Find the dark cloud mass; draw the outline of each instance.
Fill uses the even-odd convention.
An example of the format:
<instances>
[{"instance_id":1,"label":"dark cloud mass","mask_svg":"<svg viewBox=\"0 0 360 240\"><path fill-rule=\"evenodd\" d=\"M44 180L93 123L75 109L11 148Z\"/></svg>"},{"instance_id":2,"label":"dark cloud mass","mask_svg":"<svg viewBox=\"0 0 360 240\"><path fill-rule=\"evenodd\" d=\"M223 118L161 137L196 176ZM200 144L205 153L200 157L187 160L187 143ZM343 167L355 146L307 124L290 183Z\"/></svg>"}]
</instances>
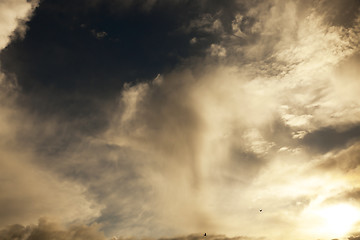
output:
<instances>
[{"instance_id":1,"label":"dark cloud mass","mask_svg":"<svg viewBox=\"0 0 360 240\"><path fill-rule=\"evenodd\" d=\"M37 225L26 226L26 227L19 225L13 225L6 228L0 231L0 238L4 240L13 240L17 239L28 240L35 240L33 239L42 240L52 239L55 240L75 240L79 239L96 240L101 240L106 239L103 234L99 230L97 225L86 226L84 225L75 225L65 228L53 222L49 222L48 220L44 219L40 219ZM215 239L220 240L255 240L255 238L241 237L235 237L231 238L223 235L210 235L206 236L211 240ZM161 238L158 240L197 240L202 239L201 234L195 234L191 235L173 238ZM115 237L111 239L117 240L128 239L136 239L134 238L125 238Z\"/></svg>"},{"instance_id":2,"label":"dark cloud mass","mask_svg":"<svg viewBox=\"0 0 360 240\"><path fill-rule=\"evenodd\" d=\"M340 149L350 144L351 145L354 141L358 141L360 136L360 126L355 126L345 130L338 130L334 128L322 128L315 131L306 135L302 140L303 144L309 147L313 147L315 151L318 151L322 153L327 152L334 149Z\"/></svg>"},{"instance_id":3,"label":"dark cloud mass","mask_svg":"<svg viewBox=\"0 0 360 240\"><path fill-rule=\"evenodd\" d=\"M0 240L134 239L187 240L209 239L214 240L293 239L358 239L360 224L359 186L360 166L360 88L359 73L360 5L358 0L337 1L333 0L320 1L280 0L261 1L181 0L73 0L2 0L0 7Z\"/></svg>"},{"instance_id":4,"label":"dark cloud mass","mask_svg":"<svg viewBox=\"0 0 360 240\"><path fill-rule=\"evenodd\" d=\"M57 240L73 240L78 239L99 240L106 239L102 232L98 232L98 226L93 225L91 226L75 225L65 229L57 224L48 221L44 219L40 219L38 225L26 226L26 227L19 225L12 225L7 228L0 231L0 238L4 240L13 240L17 239L28 240L35 240L33 239L42 240L52 239Z\"/></svg>"}]
</instances>

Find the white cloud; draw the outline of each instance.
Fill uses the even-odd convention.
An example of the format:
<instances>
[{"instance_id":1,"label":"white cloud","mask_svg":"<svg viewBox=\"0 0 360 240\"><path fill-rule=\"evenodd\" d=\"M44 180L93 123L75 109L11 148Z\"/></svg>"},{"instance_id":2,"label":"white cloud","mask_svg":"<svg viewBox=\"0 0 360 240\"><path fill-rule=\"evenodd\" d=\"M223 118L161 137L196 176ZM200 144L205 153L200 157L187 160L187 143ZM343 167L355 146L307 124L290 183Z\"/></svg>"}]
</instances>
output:
<instances>
[{"instance_id":1,"label":"white cloud","mask_svg":"<svg viewBox=\"0 0 360 240\"><path fill-rule=\"evenodd\" d=\"M226 49L220 45L216 44L211 44L209 51L212 56L225 57L226 55Z\"/></svg>"},{"instance_id":2,"label":"white cloud","mask_svg":"<svg viewBox=\"0 0 360 240\"><path fill-rule=\"evenodd\" d=\"M17 36L24 37L25 32L27 28L25 24L29 19L33 11L37 5L37 1L15 0L6 0L0 2L0 50L6 47L9 42L11 41L11 37Z\"/></svg>"},{"instance_id":3,"label":"white cloud","mask_svg":"<svg viewBox=\"0 0 360 240\"><path fill-rule=\"evenodd\" d=\"M251 151L257 154L267 154L270 149L276 144L272 142L268 142L262 137L260 132L256 129L249 129L244 132L243 136L245 144Z\"/></svg>"}]
</instances>

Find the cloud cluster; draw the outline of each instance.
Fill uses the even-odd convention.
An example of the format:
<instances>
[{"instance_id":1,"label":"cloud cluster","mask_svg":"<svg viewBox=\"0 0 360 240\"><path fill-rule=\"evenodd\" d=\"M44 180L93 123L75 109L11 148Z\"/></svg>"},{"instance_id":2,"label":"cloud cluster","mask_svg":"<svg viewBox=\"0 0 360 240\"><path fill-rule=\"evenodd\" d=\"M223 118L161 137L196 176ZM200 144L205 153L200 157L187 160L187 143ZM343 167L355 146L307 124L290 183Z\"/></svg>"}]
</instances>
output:
<instances>
[{"instance_id":1,"label":"cloud cluster","mask_svg":"<svg viewBox=\"0 0 360 240\"><path fill-rule=\"evenodd\" d=\"M104 240L106 239L102 232L99 230L99 226L95 224L89 226L83 225L72 225L65 227L57 223L48 220L43 218L42 217L37 224L25 226L19 225L12 225L0 231L0 238L4 240L15 240L19 239L24 240L30 240L34 239L43 240L51 239L58 240ZM263 238L251 238L243 236L232 237L228 237L224 235L213 235L209 234L206 238L212 240L216 239L219 240L259 240ZM198 240L203 239L202 234L194 234L186 236L181 236L170 238L160 238L157 240ZM115 237L117 236L110 238L113 240L121 240L150 239L148 238L133 238Z\"/></svg>"},{"instance_id":2,"label":"cloud cluster","mask_svg":"<svg viewBox=\"0 0 360 240\"><path fill-rule=\"evenodd\" d=\"M336 148L346 146L357 140L357 131L359 106L358 97L352 94L342 98L338 94L341 79L333 74L349 61L353 62L359 49L353 39L359 39L359 33L356 27L357 19L353 19L352 27L328 25L325 19L310 7L304 9L297 1L253 4L248 11L234 17L231 30L233 34L247 35L257 41L246 43L220 31L222 40L220 44L212 44L208 56L229 56L218 64L211 62L205 67L193 61L190 70L181 69L169 75L157 78L151 82L137 84L124 89L119 106L119 115L115 117L106 137L112 143L121 146L127 146L145 153L150 164L147 177L154 186L157 201L162 202L161 207L173 210L164 214L164 221L190 229L195 226L194 230L207 226L237 235L233 222L246 227L245 233L251 235L260 231L256 223L259 219L251 213L257 204L264 206L272 212L264 221L267 226L273 226L271 222L289 230L281 234L299 233L297 227L301 228L301 212L306 210L311 202L330 197L336 192L344 191L343 185L347 180L339 178L319 177L317 172L310 173L318 156L312 152L318 148L336 154ZM211 16L195 21L192 26L200 31L213 31L215 22ZM268 233L280 237L278 229L272 228ZM192 216L205 216L200 218L189 218L188 210ZM251 24L242 19L252 19L256 20ZM324 140L316 139L324 133ZM182 215L186 220L179 222ZM218 26L226 25L219 21Z\"/></svg>"},{"instance_id":3,"label":"cloud cluster","mask_svg":"<svg viewBox=\"0 0 360 240\"><path fill-rule=\"evenodd\" d=\"M0 190L8 195L0 195L0 202L4 210L0 216L0 225L5 226L13 223L30 224L43 215L59 218L60 222L101 223L101 228L107 236L155 237L184 235L195 232L214 232L206 238L232 240L260 238L279 239L329 238L342 237L352 232L359 223L356 215L343 232L333 232L321 215L327 208L341 204L357 209L359 194L359 126L360 112L358 72L356 66L360 64L358 40L360 36L359 15L355 13L345 21L342 17L331 17L333 10L318 2L288 1L228 1L220 11L212 10L212 1L204 1L203 12L172 32L191 35L189 47L204 46L203 57L190 57L173 69L150 80L126 83L117 98L102 102L95 99L99 112L80 108L70 100L63 109L33 113L9 98L3 98L0 108L0 147L2 160L0 174L5 180L0 183ZM42 220L35 227L11 226L0 232L5 239L46 239L105 238L94 226L75 226L65 229ZM144 9L154 10L159 1L145 1ZM198 234L171 239L186 240L199 239ZM98 37L104 41L108 38L100 32L92 32ZM75 95L83 101L90 100L79 94ZM224 237L224 231L229 236L249 236L245 237ZM61 111L68 111L73 114L63 115ZM8 37L15 27L5 33ZM34 103L36 109L44 105ZM130 6L134 1L124 1Z\"/></svg>"}]
</instances>

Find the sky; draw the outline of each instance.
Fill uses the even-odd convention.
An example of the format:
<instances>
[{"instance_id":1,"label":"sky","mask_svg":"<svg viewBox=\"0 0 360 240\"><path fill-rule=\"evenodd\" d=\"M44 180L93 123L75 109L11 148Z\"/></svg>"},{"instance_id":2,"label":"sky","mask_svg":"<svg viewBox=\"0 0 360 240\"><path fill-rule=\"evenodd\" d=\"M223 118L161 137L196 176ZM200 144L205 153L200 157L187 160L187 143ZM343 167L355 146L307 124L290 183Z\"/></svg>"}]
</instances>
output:
<instances>
[{"instance_id":1,"label":"sky","mask_svg":"<svg viewBox=\"0 0 360 240\"><path fill-rule=\"evenodd\" d=\"M113 0L0 0L0 239L9 240L106 240L281 240L285 239L298 240L360 240L360 2L356 0Z\"/></svg>"}]
</instances>

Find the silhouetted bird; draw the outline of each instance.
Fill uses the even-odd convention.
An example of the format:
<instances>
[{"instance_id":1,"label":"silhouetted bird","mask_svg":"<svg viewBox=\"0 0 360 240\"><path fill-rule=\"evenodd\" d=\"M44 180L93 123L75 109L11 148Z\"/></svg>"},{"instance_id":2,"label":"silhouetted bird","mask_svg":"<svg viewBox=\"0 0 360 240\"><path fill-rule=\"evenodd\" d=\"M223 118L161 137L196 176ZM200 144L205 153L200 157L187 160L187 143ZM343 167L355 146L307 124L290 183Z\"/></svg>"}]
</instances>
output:
<instances>
[{"instance_id":1,"label":"silhouetted bird","mask_svg":"<svg viewBox=\"0 0 360 240\"><path fill-rule=\"evenodd\" d=\"M205 238L206 237L206 233L204 233Z\"/></svg>"},{"instance_id":2,"label":"silhouetted bird","mask_svg":"<svg viewBox=\"0 0 360 240\"><path fill-rule=\"evenodd\" d=\"M261 212L262 212L262 209L258 210Z\"/></svg>"}]
</instances>

